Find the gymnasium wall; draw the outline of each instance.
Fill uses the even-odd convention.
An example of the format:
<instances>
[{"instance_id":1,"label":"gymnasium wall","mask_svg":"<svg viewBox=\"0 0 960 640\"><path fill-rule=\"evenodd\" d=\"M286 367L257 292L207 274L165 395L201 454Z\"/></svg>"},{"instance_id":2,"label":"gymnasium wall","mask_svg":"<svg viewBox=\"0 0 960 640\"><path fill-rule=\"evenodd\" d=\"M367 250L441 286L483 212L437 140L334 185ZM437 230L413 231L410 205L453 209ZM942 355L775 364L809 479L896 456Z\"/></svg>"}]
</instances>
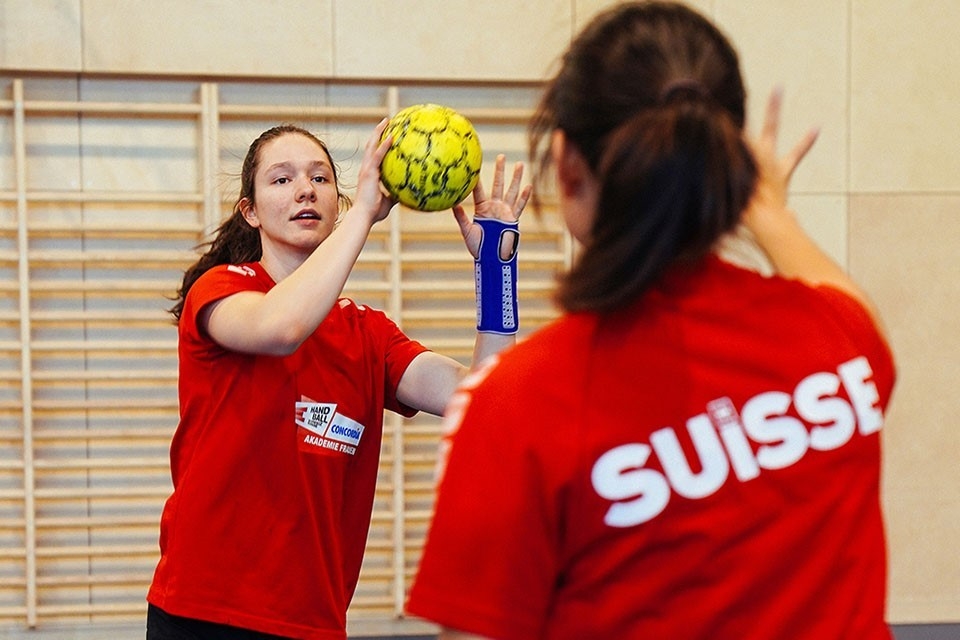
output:
<instances>
[{"instance_id":1,"label":"gymnasium wall","mask_svg":"<svg viewBox=\"0 0 960 640\"><path fill-rule=\"evenodd\" d=\"M154 396L137 389L153 439L136 445L145 462L133 476L148 476L144 513L117 521L135 528L136 552L119 560L141 572L96 594L97 606L58 605L56 574L72 574L66 556L92 567L99 560L89 548L118 548L110 540L108 505L95 505L98 494L71 488L99 476L91 457L128 480L109 434L76 455L33 441L30 429L64 434L76 422L88 430L104 406L67 398L49 374L64 364L89 369L89 347L106 331L114 375L76 376L76 384L123 395L120 369L151 361L126 348L132 329L139 340L156 341L156 369L170 371L170 336L159 322L166 280L171 288L193 245L223 212L245 143L274 119L298 118L332 133L351 173L350 156L380 116L415 101L445 101L474 114L491 150L523 158L523 120L555 58L582 24L607 3L600 0L531 0L523 3L456 0L3 0L0 4L0 339L1 350L0 483L0 630L57 624L100 625L137 618L151 556L152 510L165 490L163 435L174 426L170 376L143 371ZM901 373L885 432L884 494L890 543L890 621L897 624L960 623L960 472L957 467L960 364L960 129L957 125L960 86L959 4L951 0L701 0L690 3L717 19L740 50L748 84L751 122L757 122L770 89L781 84L786 92L781 139L784 149L812 125L821 127L820 139L793 179L792 204L815 239L866 288L882 309ZM458 250L443 222L404 212L375 236L367 271L352 290L395 313L414 332L461 358L466 351L457 295L427 290L438 252ZM380 558L386 583L383 605L372 592L370 613L357 612L366 629L402 633L423 630L396 618L429 510L429 474L436 425L428 420L409 429L419 441L388 440ZM531 300L532 326L548 319L549 273L570 259L570 245L549 211L531 232L526 300ZM130 323L114 327L115 284L97 289L95 273L118 245L151 256L151 272L115 270L98 280L128 278L127 289L153 295ZM118 237L108 227L129 225L131 210L147 210L145 226ZM54 476L57 459L75 460L84 477ZM78 291L89 298L72 325L56 319L70 311ZM86 515L67 525L74 503L86 503ZM72 588L92 594L98 585L74 579ZM82 246L71 246L73 224L85 234ZM89 299L110 297L93 316ZM24 309L36 307L24 338ZM38 506L53 505L36 529ZM99 538L98 544L78 544L77 537ZM132 603L110 610L113 599ZM90 521L91 504L102 511Z\"/></svg>"}]
</instances>

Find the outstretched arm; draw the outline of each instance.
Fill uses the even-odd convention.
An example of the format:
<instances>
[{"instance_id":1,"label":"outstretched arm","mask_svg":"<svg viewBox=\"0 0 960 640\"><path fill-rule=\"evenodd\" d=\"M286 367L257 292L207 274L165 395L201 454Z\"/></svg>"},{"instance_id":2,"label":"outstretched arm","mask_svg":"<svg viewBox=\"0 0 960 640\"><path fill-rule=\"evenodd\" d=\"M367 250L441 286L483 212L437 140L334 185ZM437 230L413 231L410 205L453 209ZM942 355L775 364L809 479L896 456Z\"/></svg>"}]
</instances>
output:
<instances>
[{"instance_id":1,"label":"outstretched arm","mask_svg":"<svg viewBox=\"0 0 960 640\"><path fill-rule=\"evenodd\" d=\"M799 225L795 213L787 206L787 193L789 181L794 171L816 140L819 131L811 130L783 157L777 158L777 141L782 95L781 91L775 91L769 100L761 133L750 142L758 169L758 182L752 199L742 219L770 260L776 273L803 281L811 285L828 285L843 291L862 303L878 327L882 328L877 310L865 292L826 253L821 250Z\"/></svg>"},{"instance_id":2,"label":"outstretched arm","mask_svg":"<svg viewBox=\"0 0 960 640\"><path fill-rule=\"evenodd\" d=\"M518 162L514 166L510 185L504 193L504 178L505 156L499 155L496 159L496 168L489 198L485 195L482 183L478 182L474 192L475 212L474 219L470 220L461 205L454 206L453 211L468 249L475 260L486 260L490 255L480 256L484 234L500 233L496 254L502 262L515 258L519 242L519 234L517 224L532 191L532 186L528 185L522 188L523 164ZM478 320L480 327L477 334L472 364L476 367L488 357L510 346L515 343L516 327L506 329L494 321L495 328L487 329L492 323ZM488 301L486 306L488 311L492 305L496 314L502 313L501 307ZM486 224L491 221L496 221L503 224Z\"/></svg>"},{"instance_id":3,"label":"outstretched arm","mask_svg":"<svg viewBox=\"0 0 960 640\"><path fill-rule=\"evenodd\" d=\"M442 414L448 400L463 377L490 356L515 344L515 331L488 331L481 328L477 332L471 368L465 367L454 359L432 352L423 353L411 362L401 380L397 393L398 398L407 405L436 415ZM521 187L523 172L522 162L515 165L510 185L504 190L504 155L496 158L495 172L490 195L486 195L483 185L479 181L473 192L475 209L472 221L461 205L455 205L453 211L466 245L476 261L480 256L484 233L493 233L482 221L499 221L504 223L497 249L500 259L506 261L515 256L518 242L518 233L515 227L531 194L532 186Z\"/></svg>"}]
</instances>

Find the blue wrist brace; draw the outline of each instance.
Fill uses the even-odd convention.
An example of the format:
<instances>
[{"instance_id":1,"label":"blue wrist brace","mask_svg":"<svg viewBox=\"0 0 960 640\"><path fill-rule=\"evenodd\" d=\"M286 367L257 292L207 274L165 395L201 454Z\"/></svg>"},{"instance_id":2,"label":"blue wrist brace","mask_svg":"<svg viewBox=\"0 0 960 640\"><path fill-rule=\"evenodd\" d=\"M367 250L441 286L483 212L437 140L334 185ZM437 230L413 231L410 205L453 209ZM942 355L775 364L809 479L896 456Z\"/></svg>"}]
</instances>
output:
<instances>
[{"instance_id":1,"label":"blue wrist brace","mask_svg":"<svg viewBox=\"0 0 960 640\"><path fill-rule=\"evenodd\" d=\"M477 309L477 331L483 332L512 335L518 332L517 289L517 247L519 243L518 222L507 222L490 218L477 218L473 221L481 226L483 233L478 257L475 262L476 299ZM501 258L501 243L510 248L510 257L507 261Z\"/></svg>"}]
</instances>

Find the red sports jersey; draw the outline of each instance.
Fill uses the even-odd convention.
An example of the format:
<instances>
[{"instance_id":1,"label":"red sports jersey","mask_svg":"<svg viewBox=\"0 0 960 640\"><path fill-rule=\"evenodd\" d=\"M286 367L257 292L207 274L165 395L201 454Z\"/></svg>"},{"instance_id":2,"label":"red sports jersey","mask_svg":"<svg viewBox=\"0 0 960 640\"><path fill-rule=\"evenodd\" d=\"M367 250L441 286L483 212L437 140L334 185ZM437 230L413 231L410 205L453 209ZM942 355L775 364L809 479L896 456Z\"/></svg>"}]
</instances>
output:
<instances>
[{"instance_id":1,"label":"red sports jersey","mask_svg":"<svg viewBox=\"0 0 960 640\"><path fill-rule=\"evenodd\" d=\"M880 500L880 429L895 377L891 352L861 305L837 290L756 274L712 258L691 272L675 272L628 310L604 316L588 313L565 316L505 354L485 377L469 381L447 408L448 450L433 521L408 611L449 627L499 639L670 638L725 640L890 638L885 621L886 555Z\"/></svg>"},{"instance_id":2,"label":"red sports jersey","mask_svg":"<svg viewBox=\"0 0 960 640\"><path fill-rule=\"evenodd\" d=\"M384 408L410 416L414 411L400 404L394 393L407 365L426 348L406 337L383 313L342 298L319 327L293 354L283 357L249 355L222 349L197 327L198 312L207 304L242 290L267 291L275 284L259 264L217 267L204 274L190 289L179 324L180 390L180 421L170 449L174 490L163 511L160 536L161 557L147 600L171 614L299 638L345 639L345 615L358 578L371 515L380 451Z\"/></svg>"}]
</instances>

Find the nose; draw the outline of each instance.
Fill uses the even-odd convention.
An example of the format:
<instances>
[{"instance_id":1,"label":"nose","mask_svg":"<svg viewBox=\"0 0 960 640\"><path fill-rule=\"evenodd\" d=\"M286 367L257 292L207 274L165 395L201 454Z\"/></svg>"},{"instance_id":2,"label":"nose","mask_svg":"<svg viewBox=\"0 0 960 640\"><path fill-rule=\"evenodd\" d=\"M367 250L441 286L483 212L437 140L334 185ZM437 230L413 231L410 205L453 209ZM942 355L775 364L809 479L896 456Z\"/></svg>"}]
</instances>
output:
<instances>
[{"instance_id":1,"label":"nose","mask_svg":"<svg viewBox=\"0 0 960 640\"><path fill-rule=\"evenodd\" d=\"M296 196L298 202L303 201L316 201L317 197L315 187L315 183L308 177L304 177L299 179L298 178Z\"/></svg>"}]
</instances>

